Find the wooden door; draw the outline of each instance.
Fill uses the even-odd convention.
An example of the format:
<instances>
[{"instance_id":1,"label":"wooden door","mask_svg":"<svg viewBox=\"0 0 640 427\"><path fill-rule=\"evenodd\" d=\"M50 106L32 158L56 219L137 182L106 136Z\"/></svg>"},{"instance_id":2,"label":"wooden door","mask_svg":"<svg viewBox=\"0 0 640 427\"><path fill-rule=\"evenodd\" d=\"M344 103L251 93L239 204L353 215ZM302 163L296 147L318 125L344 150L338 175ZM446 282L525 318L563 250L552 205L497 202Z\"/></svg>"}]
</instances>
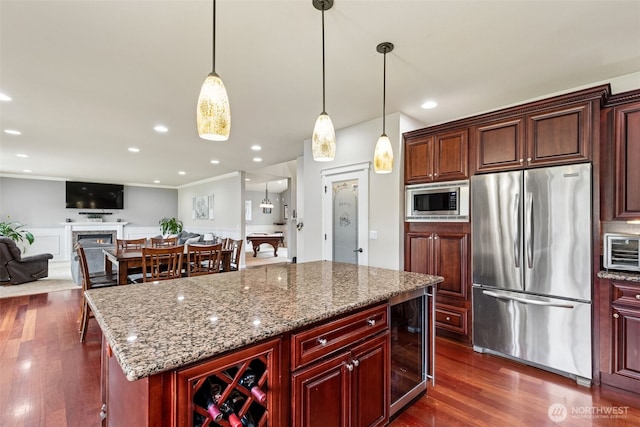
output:
<instances>
[{"instance_id":1,"label":"wooden door","mask_svg":"<svg viewBox=\"0 0 640 427\"><path fill-rule=\"evenodd\" d=\"M591 160L592 130L592 105L590 101L585 103L549 109L527 116L527 156L525 160L525 166L543 166L557 164L566 164Z\"/></svg>"},{"instance_id":2,"label":"wooden door","mask_svg":"<svg viewBox=\"0 0 640 427\"><path fill-rule=\"evenodd\" d=\"M467 261L469 250L469 233L439 233L433 236L434 252L434 265L433 274L444 277L445 280L441 283L438 289L438 295L443 296L451 296L456 298L467 299L467 290L469 266Z\"/></svg>"},{"instance_id":3,"label":"wooden door","mask_svg":"<svg viewBox=\"0 0 640 427\"><path fill-rule=\"evenodd\" d=\"M433 274L433 262L432 247L433 235L430 233L407 233L405 239L406 244L405 251L405 270L408 271L426 274Z\"/></svg>"},{"instance_id":4,"label":"wooden door","mask_svg":"<svg viewBox=\"0 0 640 427\"><path fill-rule=\"evenodd\" d=\"M350 361L350 352L344 352L332 358L318 363L292 375L293 424L297 426L313 427L340 426L345 426L349 425L351 399L351 388L350 373L346 366Z\"/></svg>"},{"instance_id":5,"label":"wooden door","mask_svg":"<svg viewBox=\"0 0 640 427\"><path fill-rule=\"evenodd\" d=\"M614 119L615 125L614 132L615 154L615 219L623 219L640 218L640 191L638 187L640 180L640 101L632 104L614 108Z\"/></svg>"},{"instance_id":6,"label":"wooden door","mask_svg":"<svg viewBox=\"0 0 640 427\"><path fill-rule=\"evenodd\" d=\"M469 175L468 170L468 129L464 129L436 135L434 139L432 160L433 164L433 181L444 181L468 179Z\"/></svg>"},{"instance_id":7,"label":"wooden door","mask_svg":"<svg viewBox=\"0 0 640 427\"><path fill-rule=\"evenodd\" d=\"M433 173L432 150L432 137L428 137L405 142L405 184L431 182Z\"/></svg>"},{"instance_id":8,"label":"wooden door","mask_svg":"<svg viewBox=\"0 0 640 427\"><path fill-rule=\"evenodd\" d=\"M369 427L383 425L388 421L390 402L390 373L389 369L390 363L390 334L387 332L382 335L368 341L353 349L351 353L352 359L351 363L354 367L352 373L352 426L359 427Z\"/></svg>"},{"instance_id":9,"label":"wooden door","mask_svg":"<svg viewBox=\"0 0 640 427\"><path fill-rule=\"evenodd\" d=\"M640 309L634 309L619 307L613 307L614 324L613 343L614 356L613 369L613 373L634 379L640 381Z\"/></svg>"},{"instance_id":10,"label":"wooden door","mask_svg":"<svg viewBox=\"0 0 640 427\"><path fill-rule=\"evenodd\" d=\"M520 169L524 166L525 148L525 131L524 118L520 117L476 127L473 129L472 156L475 162L475 172L491 172L505 170L513 170Z\"/></svg>"}]
</instances>

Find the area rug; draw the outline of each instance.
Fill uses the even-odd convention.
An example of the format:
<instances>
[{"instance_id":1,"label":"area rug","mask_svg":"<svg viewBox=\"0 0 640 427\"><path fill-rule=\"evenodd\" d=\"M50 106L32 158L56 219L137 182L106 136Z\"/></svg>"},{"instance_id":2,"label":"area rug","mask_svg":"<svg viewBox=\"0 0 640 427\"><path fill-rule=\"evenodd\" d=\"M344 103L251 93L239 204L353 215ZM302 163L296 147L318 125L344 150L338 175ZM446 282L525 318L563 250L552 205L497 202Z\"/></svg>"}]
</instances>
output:
<instances>
[{"instance_id":1,"label":"area rug","mask_svg":"<svg viewBox=\"0 0 640 427\"><path fill-rule=\"evenodd\" d=\"M4 298L30 295L53 292L72 289L80 289L81 287L75 284L72 279L69 262L49 262L49 277L32 282L16 285L8 285L0 286L0 298Z\"/></svg>"}]
</instances>

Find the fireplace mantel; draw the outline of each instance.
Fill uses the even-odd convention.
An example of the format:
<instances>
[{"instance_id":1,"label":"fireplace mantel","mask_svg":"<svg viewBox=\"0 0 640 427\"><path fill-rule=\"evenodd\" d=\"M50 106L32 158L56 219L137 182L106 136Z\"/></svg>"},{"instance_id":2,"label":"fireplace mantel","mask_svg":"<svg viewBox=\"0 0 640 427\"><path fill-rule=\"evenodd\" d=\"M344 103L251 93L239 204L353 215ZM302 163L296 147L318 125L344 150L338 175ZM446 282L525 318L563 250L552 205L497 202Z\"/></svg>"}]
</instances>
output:
<instances>
[{"instance_id":1,"label":"fireplace mantel","mask_svg":"<svg viewBox=\"0 0 640 427\"><path fill-rule=\"evenodd\" d=\"M65 225L65 254L70 254L73 250L73 231L116 231L116 238L120 239L124 239L124 226L128 224L128 222L65 222L60 224Z\"/></svg>"}]
</instances>

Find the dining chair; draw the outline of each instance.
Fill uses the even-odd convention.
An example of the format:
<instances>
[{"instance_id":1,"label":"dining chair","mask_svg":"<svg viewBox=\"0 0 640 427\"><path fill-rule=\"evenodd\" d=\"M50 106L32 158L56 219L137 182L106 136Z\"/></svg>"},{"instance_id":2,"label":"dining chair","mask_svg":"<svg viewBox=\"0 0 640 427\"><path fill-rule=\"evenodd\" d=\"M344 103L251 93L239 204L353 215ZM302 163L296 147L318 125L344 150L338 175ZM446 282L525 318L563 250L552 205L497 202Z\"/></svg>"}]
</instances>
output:
<instances>
[{"instance_id":1,"label":"dining chair","mask_svg":"<svg viewBox=\"0 0 640 427\"><path fill-rule=\"evenodd\" d=\"M97 272L90 274L87 259L84 249L81 244L76 244L75 248L77 253L82 277L82 298L78 317L79 323L80 342L84 342L88 325L88 321L93 314L85 296L85 291L90 289L117 286L117 273L109 272Z\"/></svg>"},{"instance_id":2,"label":"dining chair","mask_svg":"<svg viewBox=\"0 0 640 427\"><path fill-rule=\"evenodd\" d=\"M196 276L208 274L220 273L221 265L222 244L215 244L213 245L190 245L188 248L188 257L187 276Z\"/></svg>"},{"instance_id":3,"label":"dining chair","mask_svg":"<svg viewBox=\"0 0 640 427\"><path fill-rule=\"evenodd\" d=\"M142 250L142 265L143 267L142 282L148 282L173 279L182 277L182 262L184 250L184 244L179 246L157 247L144 247Z\"/></svg>"},{"instance_id":4,"label":"dining chair","mask_svg":"<svg viewBox=\"0 0 640 427\"><path fill-rule=\"evenodd\" d=\"M239 269L241 252L243 244L243 239L237 240L231 239L228 246L232 251L230 263L230 271L236 271Z\"/></svg>"},{"instance_id":5,"label":"dining chair","mask_svg":"<svg viewBox=\"0 0 640 427\"><path fill-rule=\"evenodd\" d=\"M161 238L152 237L150 240L151 246L152 248L169 247L177 246L178 239L177 237Z\"/></svg>"},{"instance_id":6,"label":"dining chair","mask_svg":"<svg viewBox=\"0 0 640 427\"><path fill-rule=\"evenodd\" d=\"M146 246L147 240L146 238L141 238L139 239L116 239L116 248L118 251L125 250L140 250Z\"/></svg>"},{"instance_id":7,"label":"dining chair","mask_svg":"<svg viewBox=\"0 0 640 427\"><path fill-rule=\"evenodd\" d=\"M231 249L230 245L232 240L229 238L220 238L220 243L222 244L222 248L225 249Z\"/></svg>"}]
</instances>

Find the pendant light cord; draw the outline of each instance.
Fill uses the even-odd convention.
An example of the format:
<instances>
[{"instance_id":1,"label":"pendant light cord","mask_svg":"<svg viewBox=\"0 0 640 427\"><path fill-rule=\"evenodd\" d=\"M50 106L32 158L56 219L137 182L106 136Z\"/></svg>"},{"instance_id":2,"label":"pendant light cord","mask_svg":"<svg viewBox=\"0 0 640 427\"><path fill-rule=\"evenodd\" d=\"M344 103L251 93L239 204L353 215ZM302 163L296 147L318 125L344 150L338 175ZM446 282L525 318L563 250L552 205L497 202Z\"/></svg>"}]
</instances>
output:
<instances>
[{"instance_id":1,"label":"pendant light cord","mask_svg":"<svg viewBox=\"0 0 640 427\"><path fill-rule=\"evenodd\" d=\"M213 11L212 15L213 25L212 48L212 72L216 73L215 72L215 55L216 33L216 0L213 0Z\"/></svg>"},{"instance_id":2,"label":"pendant light cord","mask_svg":"<svg viewBox=\"0 0 640 427\"><path fill-rule=\"evenodd\" d=\"M385 110L386 102L386 52L387 54L386 49L383 56L384 60L383 61L383 117L383 135L386 135L385 127L386 117L386 108Z\"/></svg>"},{"instance_id":3,"label":"pendant light cord","mask_svg":"<svg viewBox=\"0 0 640 427\"><path fill-rule=\"evenodd\" d=\"M322 63L322 67L323 89L323 105L322 114L326 114L325 103L325 29L324 12L325 6L323 2L322 9Z\"/></svg>"}]
</instances>

